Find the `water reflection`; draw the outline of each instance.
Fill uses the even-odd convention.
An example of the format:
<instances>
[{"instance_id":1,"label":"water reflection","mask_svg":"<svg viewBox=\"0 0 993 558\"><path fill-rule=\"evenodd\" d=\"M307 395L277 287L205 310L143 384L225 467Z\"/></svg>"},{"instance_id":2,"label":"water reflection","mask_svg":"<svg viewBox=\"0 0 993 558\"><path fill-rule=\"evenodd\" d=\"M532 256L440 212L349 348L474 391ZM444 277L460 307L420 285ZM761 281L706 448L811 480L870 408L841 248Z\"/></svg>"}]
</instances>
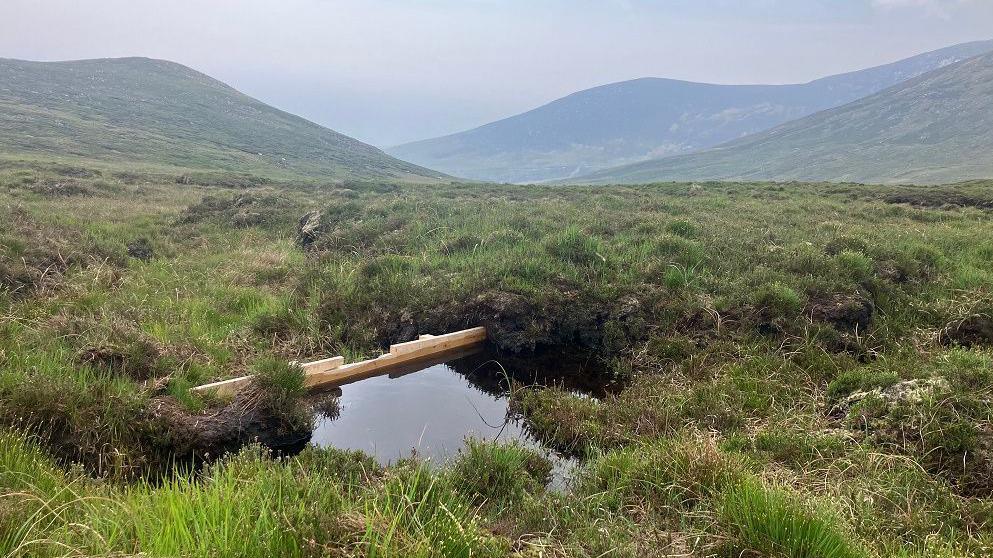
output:
<instances>
[{"instance_id":1,"label":"water reflection","mask_svg":"<svg viewBox=\"0 0 993 558\"><path fill-rule=\"evenodd\" d=\"M550 452L528 433L524 426L509 415L508 378L529 383L538 380L537 374L529 378L517 368L502 368L492 354L485 353L467 354L448 354L434 361L421 362L390 370L388 374L343 386L339 400L339 416L320 416L312 439L315 445L360 450L373 456L383 465L414 454L437 463L446 461L462 449L466 436L487 440L516 441L549 457L555 466L555 484L563 484L572 467L572 462Z\"/></svg>"}]
</instances>

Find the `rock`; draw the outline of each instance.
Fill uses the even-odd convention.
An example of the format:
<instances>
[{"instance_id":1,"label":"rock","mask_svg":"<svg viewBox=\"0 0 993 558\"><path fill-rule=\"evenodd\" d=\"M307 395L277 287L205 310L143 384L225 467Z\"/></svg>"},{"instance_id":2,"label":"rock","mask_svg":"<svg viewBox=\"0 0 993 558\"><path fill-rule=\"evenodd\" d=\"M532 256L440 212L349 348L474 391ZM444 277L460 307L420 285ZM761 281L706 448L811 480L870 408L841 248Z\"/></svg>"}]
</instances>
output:
<instances>
[{"instance_id":1,"label":"rock","mask_svg":"<svg viewBox=\"0 0 993 558\"><path fill-rule=\"evenodd\" d=\"M154 256L154 251L150 241L146 238L142 237L129 242L126 247L128 255L133 258L143 261L150 261Z\"/></svg>"},{"instance_id":2,"label":"rock","mask_svg":"<svg viewBox=\"0 0 993 558\"><path fill-rule=\"evenodd\" d=\"M885 388L877 388L866 391L856 391L835 405L831 410L831 414L835 416L845 416L859 403L872 396L884 402L888 408L898 404L916 404L922 402L925 398L950 389L950 385L944 378L936 377L937 378L919 379L902 381Z\"/></svg>"},{"instance_id":3,"label":"rock","mask_svg":"<svg viewBox=\"0 0 993 558\"><path fill-rule=\"evenodd\" d=\"M309 212L301 217L298 224L297 239L297 244L304 248L310 247L317 239L319 235L322 215L320 211L315 210Z\"/></svg>"}]
</instances>

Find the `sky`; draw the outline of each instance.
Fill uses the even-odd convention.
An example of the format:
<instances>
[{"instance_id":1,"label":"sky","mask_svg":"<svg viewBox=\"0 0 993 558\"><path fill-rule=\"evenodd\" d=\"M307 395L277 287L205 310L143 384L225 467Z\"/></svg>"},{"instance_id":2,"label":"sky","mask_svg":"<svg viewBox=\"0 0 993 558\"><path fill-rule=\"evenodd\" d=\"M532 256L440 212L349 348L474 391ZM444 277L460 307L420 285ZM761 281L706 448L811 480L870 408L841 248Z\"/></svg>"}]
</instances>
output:
<instances>
[{"instance_id":1,"label":"sky","mask_svg":"<svg viewBox=\"0 0 993 558\"><path fill-rule=\"evenodd\" d=\"M569 93L602 84L648 76L718 83L793 83L881 64L956 43L993 38L993 0L167 0L0 0L0 57L39 60L140 56L168 59L191 66L268 103L380 147L456 132L534 108Z\"/></svg>"}]
</instances>

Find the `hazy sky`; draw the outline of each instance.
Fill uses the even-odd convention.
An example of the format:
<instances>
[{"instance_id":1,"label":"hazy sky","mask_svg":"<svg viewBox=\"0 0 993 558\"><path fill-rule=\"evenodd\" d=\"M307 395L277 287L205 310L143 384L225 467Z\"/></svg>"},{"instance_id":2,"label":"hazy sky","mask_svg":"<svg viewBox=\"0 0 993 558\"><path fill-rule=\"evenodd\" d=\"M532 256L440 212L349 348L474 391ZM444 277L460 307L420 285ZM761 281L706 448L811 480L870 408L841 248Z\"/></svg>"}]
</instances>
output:
<instances>
[{"instance_id":1,"label":"hazy sky","mask_svg":"<svg viewBox=\"0 0 993 558\"><path fill-rule=\"evenodd\" d=\"M141 55L177 61L212 75L253 96L347 134L381 146L453 132L521 112L582 88L627 79L652 76L723 83L779 83L805 81L826 75L875 65L959 42L993 38L993 0L248 0L0 0L0 57L51 60Z\"/></svg>"}]
</instances>

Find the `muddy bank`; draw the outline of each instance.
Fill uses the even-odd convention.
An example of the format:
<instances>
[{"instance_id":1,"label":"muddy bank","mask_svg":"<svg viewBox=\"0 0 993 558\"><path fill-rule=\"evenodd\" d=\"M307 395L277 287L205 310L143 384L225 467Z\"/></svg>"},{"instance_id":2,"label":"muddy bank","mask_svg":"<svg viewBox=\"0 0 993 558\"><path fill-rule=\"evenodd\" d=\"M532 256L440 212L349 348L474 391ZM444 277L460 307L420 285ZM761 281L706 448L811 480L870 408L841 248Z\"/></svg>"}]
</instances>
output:
<instances>
[{"instance_id":1,"label":"muddy bank","mask_svg":"<svg viewBox=\"0 0 993 558\"><path fill-rule=\"evenodd\" d=\"M592 355L561 350L547 351L532 355L521 355L502 352L490 345L482 349L445 364L464 377L475 387L494 396L504 396L514 387L534 387L539 388L552 386L596 397L603 397L610 393L617 393L623 388L628 378L618 376Z\"/></svg>"},{"instance_id":2,"label":"muddy bank","mask_svg":"<svg viewBox=\"0 0 993 558\"><path fill-rule=\"evenodd\" d=\"M543 358L544 354L559 355L577 352L598 352L600 357L609 357L635 339L643 338L647 332L648 317L642 304L635 297L627 297L612 305L575 292L556 294L540 300L509 292L489 291L462 301L452 301L432 308L393 311L382 309L370 311L367 323L359 325L375 332L374 341L382 346L411 340L421 333L439 334L477 326L486 327L489 341L496 350L505 355ZM329 306L339 301L331 298L319 312L332 310Z\"/></svg>"},{"instance_id":3,"label":"muddy bank","mask_svg":"<svg viewBox=\"0 0 993 558\"><path fill-rule=\"evenodd\" d=\"M976 314L953 322L947 325L941 333L940 340L947 345L960 345L966 347L988 347L993 346L993 314Z\"/></svg>"},{"instance_id":4,"label":"muddy bank","mask_svg":"<svg viewBox=\"0 0 993 558\"><path fill-rule=\"evenodd\" d=\"M251 443L257 443L276 452L294 453L300 451L309 442L313 427L313 415L305 405L301 405L289 414L283 409L274 409L270 402L270 395L257 388L250 388L239 393L234 400L220 409L201 414L188 412L176 400L169 397L159 397L148 402L147 417L153 430L161 432L161 436L155 438L163 453L176 462L201 463L232 453Z\"/></svg>"},{"instance_id":5,"label":"muddy bank","mask_svg":"<svg viewBox=\"0 0 993 558\"><path fill-rule=\"evenodd\" d=\"M294 400L291 406L273 395L273 390L249 389L229 403L200 412L191 411L172 396L149 394L164 391L164 384L153 380L141 391L122 390L113 380L97 381L86 390L75 389L69 380L42 376L30 377L14 391L0 387L0 424L34 434L59 462L67 466L77 463L92 476L119 478L153 478L171 471L174 466L199 465L240 449L253 442L277 451L299 451L311 435L313 413L308 405Z\"/></svg>"}]
</instances>

